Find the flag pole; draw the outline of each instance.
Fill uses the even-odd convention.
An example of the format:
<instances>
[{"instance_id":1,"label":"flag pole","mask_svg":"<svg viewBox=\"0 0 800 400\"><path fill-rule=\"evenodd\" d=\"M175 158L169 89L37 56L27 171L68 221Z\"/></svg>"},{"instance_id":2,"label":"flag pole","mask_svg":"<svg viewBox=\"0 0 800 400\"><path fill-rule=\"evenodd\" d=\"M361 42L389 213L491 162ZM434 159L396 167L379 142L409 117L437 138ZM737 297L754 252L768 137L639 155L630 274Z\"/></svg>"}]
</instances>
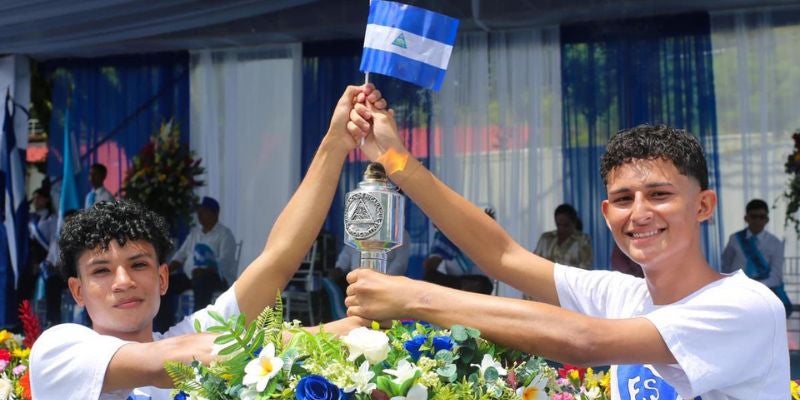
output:
<instances>
[{"instance_id":1,"label":"flag pole","mask_svg":"<svg viewBox=\"0 0 800 400\"><path fill-rule=\"evenodd\" d=\"M365 87L368 83L369 85L369 71L365 71L365 78L364 83ZM362 135L361 141L360 139L359 147L363 147L363 146L365 142L365 139ZM371 7L372 0L369 0L369 4Z\"/></svg>"}]
</instances>

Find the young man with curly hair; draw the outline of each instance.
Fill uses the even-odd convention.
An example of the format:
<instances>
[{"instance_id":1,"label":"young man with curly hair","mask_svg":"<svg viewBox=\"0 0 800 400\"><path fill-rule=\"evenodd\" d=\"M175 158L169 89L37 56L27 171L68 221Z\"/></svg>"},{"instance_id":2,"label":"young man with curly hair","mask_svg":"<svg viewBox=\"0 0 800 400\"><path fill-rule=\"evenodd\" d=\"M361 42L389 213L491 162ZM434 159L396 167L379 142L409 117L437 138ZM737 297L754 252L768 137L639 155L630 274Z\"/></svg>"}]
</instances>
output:
<instances>
[{"instance_id":1,"label":"young man with curly hair","mask_svg":"<svg viewBox=\"0 0 800 400\"><path fill-rule=\"evenodd\" d=\"M189 362L196 359L205 362L213 361L212 345L216 335L193 332L193 321L197 320L205 327L212 323L208 311L214 310L227 317L243 313L250 321L274 301L277 292L285 286L316 238L338 184L339 174L349 151L354 149L365 132L359 127L348 128L352 118L368 130L370 113L352 114L354 101L366 101L381 109L387 105L378 91L369 86L347 88L335 108L329 128L301 184L275 222L262 252L245 270L231 288L220 296L216 303L195 313L163 334L153 333L153 318L159 308L160 296L166 292L169 283L167 257L172 248L164 219L136 204L125 202L102 202L72 218L64 226L60 237L61 257L70 292L79 305L85 306L92 321L92 329L76 324L61 324L45 331L32 348L30 365L32 394L37 399L168 399L172 383L162 366L166 360ZM357 318L348 318L325 325L328 332L345 333L363 321Z\"/></svg>"},{"instance_id":2,"label":"young man with curly hair","mask_svg":"<svg viewBox=\"0 0 800 400\"><path fill-rule=\"evenodd\" d=\"M363 269L349 273L348 314L375 320L417 318L443 326L458 324L476 327L489 340L566 363L581 365L612 365L611 399L717 399L770 400L789 398L789 361L783 305L767 287L746 277L744 273L721 274L708 265L701 248L701 224L712 216L717 198L709 188L706 163L700 142L685 130L645 125L622 131L610 140L600 168L609 197L600 204L607 224L620 249L643 268L644 279L609 271L588 271L547 261L522 247L495 222L441 182L409 155L398 137L394 119L386 112L373 112L374 130L362 147L370 157L384 163L392 179L459 246L491 276L511 284L532 298L533 302L466 293L400 277L383 276Z\"/></svg>"}]
</instances>

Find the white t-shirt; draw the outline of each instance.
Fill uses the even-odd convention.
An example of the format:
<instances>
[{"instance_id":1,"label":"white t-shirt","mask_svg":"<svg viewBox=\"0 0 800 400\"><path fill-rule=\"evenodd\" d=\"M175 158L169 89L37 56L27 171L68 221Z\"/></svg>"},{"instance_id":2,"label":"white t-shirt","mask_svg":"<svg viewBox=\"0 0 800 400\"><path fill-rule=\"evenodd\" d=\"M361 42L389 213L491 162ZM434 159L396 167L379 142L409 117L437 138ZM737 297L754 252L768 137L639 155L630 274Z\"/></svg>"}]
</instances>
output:
<instances>
[{"instance_id":1,"label":"white t-shirt","mask_svg":"<svg viewBox=\"0 0 800 400\"><path fill-rule=\"evenodd\" d=\"M159 400L173 399L170 395L171 389L160 389L152 386L136 388L132 391L101 393L104 377L110 360L120 347L130 342L106 335L102 335L82 325L68 323L54 326L43 333L35 343L30 356L31 386L33 399L85 400L90 399L110 400L114 399ZM199 320L204 329L217 324L208 314L208 310L214 310L227 318L240 313L234 291L232 287L219 297L214 304L187 317L163 334L153 332L154 341L196 332L193 327L194 319Z\"/></svg>"},{"instance_id":2,"label":"white t-shirt","mask_svg":"<svg viewBox=\"0 0 800 400\"><path fill-rule=\"evenodd\" d=\"M191 278L192 272L197 265L210 266L216 266L220 277L225 279L228 284L234 282L238 276L238 265L236 265L236 244L232 231L221 223L217 223L209 232L203 233L201 226L197 226L192 229L186 239L171 259L183 263L184 272Z\"/></svg>"},{"instance_id":3,"label":"white t-shirt","mask_svg":"<svg viewBox=\"0 0 800 400\"><path fill-rule=\"evenodd\" d=\"M790 379L789 359L784 308L776 296L765 286L748 278L740 271L713 282L673 304L654 306L644 279L612 271L588 271L556 264L554 276L561 307L599 318L618 318L645 317L655 325L678 364L634 365L616 365L611 368L612 399L628 400L657 398L661 400L693 399L712 400L770 400L790 398L788 383Z\"/></svg>"}]
</instances>

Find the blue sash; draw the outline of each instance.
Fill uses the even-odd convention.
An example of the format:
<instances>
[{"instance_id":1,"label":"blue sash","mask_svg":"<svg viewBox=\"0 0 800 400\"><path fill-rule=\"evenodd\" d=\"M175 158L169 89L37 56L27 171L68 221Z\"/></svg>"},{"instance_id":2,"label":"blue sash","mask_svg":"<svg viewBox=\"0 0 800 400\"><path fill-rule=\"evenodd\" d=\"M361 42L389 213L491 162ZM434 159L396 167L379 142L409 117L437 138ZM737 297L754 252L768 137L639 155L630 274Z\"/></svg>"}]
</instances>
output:
<instances>
[{"instance_id":1,"label":"blue sash","mask_svg":"<svg viewBox=\"0 0 800 400\"><path fill-rule=\"evenodd\" d=\"M760 281L767 279L770 274L770 268L762 254L755 245L754 241L752 239L756 236L753 236L749 239L746 238L746 229L736 233L736 236L739 243L747 260L745 271L746 275L752 279Z\"/></svg>"}]
</instances>

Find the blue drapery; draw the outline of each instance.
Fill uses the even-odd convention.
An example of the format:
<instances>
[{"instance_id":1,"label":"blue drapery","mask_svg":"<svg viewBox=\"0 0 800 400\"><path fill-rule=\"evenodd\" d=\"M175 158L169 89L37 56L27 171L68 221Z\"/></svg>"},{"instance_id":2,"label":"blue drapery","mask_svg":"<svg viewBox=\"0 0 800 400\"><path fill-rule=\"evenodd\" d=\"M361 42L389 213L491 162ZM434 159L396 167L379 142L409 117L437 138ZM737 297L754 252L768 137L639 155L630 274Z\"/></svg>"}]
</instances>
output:
<instances>
[{"instance_id":1,"label":"blue drapery","mask_svg":"<svg viewBox=\"0 0 800 400\"><path fill-rule=\"evenodd\" d=\"M63 139L65 110L69 107L69 133L74 135L80 155L80 174L76 175L79 195L85 195L88 191L88 167L95 162L107 163L108 173L106 185L113 194L117 192L132 158L148 142L150 137L162 124L173 118L180 125L182 141L188 143L189 135L189 92L188 53L182 52L86 59L69 59L49 61L42 66L45 76L52 80L52 97L53 107L49 129L51 151L47 160L47 175L61 178L62 170Z\"/></svg>"},{"instance_id":2,"label":"blue drapery","mask_svg":"<svg viewBox=\"0 0 800 400\"><path fill-rule=\"evenodd\" d=\"M709 19L706 13L632 20L577 24L561 27L564 151L564 199L576 207L584 223L584 229L592 238L595 267L608 267L613 241L600 211L600 202L607 197L605 187L598 173L599 161L608 140L617 131L644 123L661 123L688 130L699 137L707 154L711 188L719 192L719 181L716 120ZM722 245L722 223L716 214L713 224L703 224L703 247L710 264L717 267Z\"/></svg>"},{"instance_id":3,"label":"blue drapery","mask_svg":"<svg viewBox=\"0 0 800 400\"><path fill-rule=\"evenodd\" d=\"M332 110L347 85L361 85L364 81L364 74L358 71L362 43L358 41L305 44L303 51L303 113L301 171L304 175L328 127ZM430 92L398 80L371 74L370 79L381 91L395 112L399 130L405 134L406 145L424 165L428 165L428 143L431 109ZM344 196L360 182L368 161L356 150L350 156L344 166L338 189L323 229L337 237L337 249L341 248L344 235L343 220ZM428 220L415 204L407 199L405 226L410 235L411 249L407 276L418 278L422 276L421 262L428 254Z\"/></svg>"}]
</instances>

